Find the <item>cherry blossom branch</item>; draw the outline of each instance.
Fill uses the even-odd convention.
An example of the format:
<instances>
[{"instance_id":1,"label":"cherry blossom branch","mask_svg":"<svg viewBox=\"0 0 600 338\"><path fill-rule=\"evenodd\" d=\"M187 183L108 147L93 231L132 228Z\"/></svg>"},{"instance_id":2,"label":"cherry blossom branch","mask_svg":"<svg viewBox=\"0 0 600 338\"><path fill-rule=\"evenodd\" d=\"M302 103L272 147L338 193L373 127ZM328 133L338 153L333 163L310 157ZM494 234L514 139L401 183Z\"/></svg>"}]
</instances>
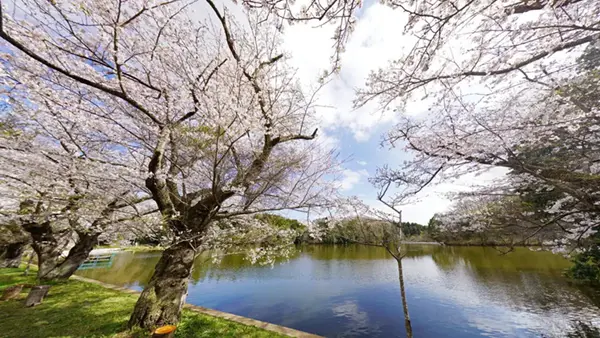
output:
<instances>
[{"instance_id":1,"label":"cherry blossom branch","mask_svg":"<svg viewBox=\"0 0 600 338\"><path fill-rule=\"evenodd\" d=\"M1 2L0 4L0 37L16 48L18 49L28 56L51 69L56 71L74 80L83 84L102 91L106 93L121 99L137 109L153 121L156 125L161 126L163 125L157 117L125 93L92 81L78 75L73 74L65 69L54 64L42 57L38 55L21 43L13 38L4 31L3 24L3 16Z\"/></svg>"}]
</instances>

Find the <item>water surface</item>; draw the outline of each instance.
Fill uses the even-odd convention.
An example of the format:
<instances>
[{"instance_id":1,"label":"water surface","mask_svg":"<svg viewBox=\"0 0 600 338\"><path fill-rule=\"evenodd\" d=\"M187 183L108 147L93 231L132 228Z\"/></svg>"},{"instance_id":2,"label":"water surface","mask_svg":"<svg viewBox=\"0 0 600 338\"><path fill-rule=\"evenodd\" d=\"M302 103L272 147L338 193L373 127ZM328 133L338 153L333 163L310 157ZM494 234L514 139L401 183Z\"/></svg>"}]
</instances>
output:
<instances>
[{"instance_id":1,"label":"water surface","mask_svg":"<svg viewBox=\"0 0 600 338\"><path fill-rule=\"evenodd\" d=\"M600 298L597 291L571 284L561 275L570 263L562 257L546 252L536 252L522 248L504 256L493 248L471 247L451 247L428 245L410 245L403 263L408 304L415 337L600 337ZM199 257L194 268L187 302L331 337L405 337L404 324L396 263L382 248L353 245L347 246L319 245L299 247L294 256L273 266L253 266L238 255L227 256L218 264L213 264L205 257ZM140 290L149 279L161 253L119 253L110 268L79 271L79 275Z\"/></svg>"}]
</instances>

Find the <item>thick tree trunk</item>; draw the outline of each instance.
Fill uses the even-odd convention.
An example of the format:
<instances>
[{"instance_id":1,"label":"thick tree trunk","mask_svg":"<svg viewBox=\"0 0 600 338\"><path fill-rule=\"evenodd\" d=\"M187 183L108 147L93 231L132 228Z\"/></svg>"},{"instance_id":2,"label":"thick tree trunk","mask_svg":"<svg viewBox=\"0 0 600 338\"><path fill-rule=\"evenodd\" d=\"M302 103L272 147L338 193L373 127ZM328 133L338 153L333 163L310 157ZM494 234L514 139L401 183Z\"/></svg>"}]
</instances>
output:
<instances>
[{"instance_id":1,"label":"thick tree trunk","mask_svg":"<svg viewBox=\"0 0 600 338\"><path fill-rule=\"evenodd\" d=\"M31 245L38 258L38 278L45 276L57 266L60 264L62 252L67 245L72 232L71 228L53 229L51 222L46 222L42 223L31 223L23 225L23 229L30 234L32 241Z\"/></svg>"},{"instance_id":2,"label":"thick tree trunk","mask_svg":"<svg viewBox=\"0 0 600 338\"><path fill-rule=\"evenodd\" d=\"M26 243L22 242L20 243L13 243L0 247L0 268L18 268L21 262L22 256L26 246Z\"/></svg>"},{"instance_id":3,"label":"thick tree trunk","mask_svg":"<svg viewBox=\"0 0 600 338\"><path fill-rule=\"evenodd\" d=\"M42 223L29 224L24 226L25 230L30 233L32 240L32 246L38 257L38 269L37 278L42 281L53 280L68 279L87 258L96 243L100 233L78 233L78 239L75 245L70 250L66 258L61 254L71 238L72 228L53 229L51 222Z\"/></svg>"},{"instance_id":4,"label":"thick tree trunk","mask_svg":"<svg viewBox=\"0 0 600 338\"><path fill-rule=\"evenodd\" d=\"M136 304L132 315L128 324L130 328L136 326L149 329L159 326L176 324L178 322L181 310L184 304L187 296L188 280L192 270L195 256L195 251L191 243L187 242L182 242L172 246L164 251L147 286L145 287Z\"/></svg>"},{"instance_id":5,"label":"thick tree trunk","mask_svg":"<svg viewBox=\"0 0 600 338\"><path fill-rule=\"evenodd\" d=\"M399 275L399 279L401 295L404 315L405 321L405 327L408 338L412 338L413 336L412 327L408 310L408 306L406 296L403 273L402 259L395 259L397 260Z\"/></svg>"},{"instance_id":6,"label":"thick tree trunk","mask_svg":"<svg viewBox=\"0 0 600 338\"><path fill-rule=\"evenodd\" d=\"M99 234L94 233L92 234L79 234L79 238L76 244L70 250L66 258L62 259L59 264L52 266L48 262L57 262L53 259L47 260L44 268L44 274L42 275L38 274L38 279L43 280L60 280L67 279L75 273L80 265L89 257L89 253L92 251L98 240Z\"/></svg>"}]
</instances>

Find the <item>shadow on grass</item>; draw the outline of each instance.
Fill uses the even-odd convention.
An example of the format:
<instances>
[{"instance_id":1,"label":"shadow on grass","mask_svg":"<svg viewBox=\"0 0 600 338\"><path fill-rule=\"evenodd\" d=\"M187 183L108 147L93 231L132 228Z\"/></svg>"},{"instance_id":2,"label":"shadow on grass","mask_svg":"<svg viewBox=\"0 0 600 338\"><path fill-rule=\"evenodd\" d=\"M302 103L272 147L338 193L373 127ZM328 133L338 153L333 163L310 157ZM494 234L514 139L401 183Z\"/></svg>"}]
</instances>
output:
<instances>
[{"instance_id":1,"label":"shadow on grass","mask_svg":"<svg viewBox=\"0 0 600 338\"><path fill-rule=\"evenodd\" d=\"M2 268L0 271L0 292L5 288L15 284L24 283L36 284L35 276L35 273L31 274L27 277L23 275L23 269L13 268Z\"/></svg>"},{"instance_id":2,"label":"shadow on grass","mask_svg":"<svg viewBox=\"0 0 600 338\"><path fill-rule=\"evenodd\" d=\"M0 336L13 337L50 337L54 336L91 337L101 337L112 336L119 332L124 330L136 300L135 296L120 293L97 286L75 281L70 281L53 285L43 303L35 307L24 307L23 301L27 295L25 291L15 300L0 302ZM32 282L29 278L25 280L14 276L0 275L3 287L14 283Z\"/></svg>"}]
</instances>

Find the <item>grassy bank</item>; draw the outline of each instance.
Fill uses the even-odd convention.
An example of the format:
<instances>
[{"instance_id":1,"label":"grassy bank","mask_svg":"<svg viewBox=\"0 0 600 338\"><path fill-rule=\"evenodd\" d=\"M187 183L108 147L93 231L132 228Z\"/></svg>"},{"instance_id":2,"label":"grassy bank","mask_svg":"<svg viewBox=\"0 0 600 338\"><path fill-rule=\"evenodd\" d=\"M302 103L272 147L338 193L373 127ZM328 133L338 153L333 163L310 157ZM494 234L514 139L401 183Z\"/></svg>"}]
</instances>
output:
<instances>
[{"instance_id":1,"label":"grassy bank","mask_svg":"<svg viewBox=\"0 0 600 338\"><path fill-rule=\"evenodd\" d=\"M98 245L100 246L95 246L94 249L119 249L123 251L137 252L158 251L164 250L166 248L159 246L142 245L134 246L123 246L113 245L115 246L109 245Z\"/></svg>"},{"instance_id":2,"label":"grassy bank","mask_svg":"<svg viewBox=\"0 0 600 338\"><path fill-rule=\"evenodd\" d=\"M483 242L458 241L447 241L445 242L440 242L440 244L451 246L465 246L488 247L546 247L550 248L552 247L547 245L543 245L539 242L531 243L517 243L513 244L505 242L495 242L491 241Z\"/></svg>"},{"instance_id":3,"label":"grassy bank","mask_svg":"<svg viewBox=\"0 0 600 338\"><path fill-rule=\"evenodd\" d=\"M27 294L26 291L21 293L18 299L0 302L0 337L25 338L48 337L149 337L147 332L131 332L126 330L126 324L138 296L108 289L97 285L76 281L69 281L53 285L48 295L42 304L31 308L24 307L23 301ZM182 319L176 332L176 337L284 337L275 333L190 311L184 310ZM24 277L22 269L0 269L0 294L5 288L22 283L35 283L35 276Z\"/></svg>"}]
</instances>

